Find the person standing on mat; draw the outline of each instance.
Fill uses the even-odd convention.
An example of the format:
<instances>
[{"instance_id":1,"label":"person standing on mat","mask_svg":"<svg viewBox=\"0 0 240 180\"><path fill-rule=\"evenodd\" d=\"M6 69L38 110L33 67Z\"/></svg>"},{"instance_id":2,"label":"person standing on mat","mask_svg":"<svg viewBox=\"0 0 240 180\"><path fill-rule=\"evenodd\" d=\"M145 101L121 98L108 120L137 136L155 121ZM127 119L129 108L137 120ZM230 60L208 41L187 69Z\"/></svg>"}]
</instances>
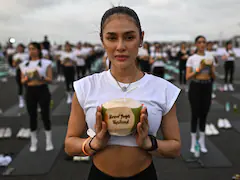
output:
<instances>
[{"instance_id":1,"label":"person standing on mat","mask_svg":"<svg viewBox=\"0 0 240 180\"><path fill-rule=\"evenodd\" d=\"M152 74L159 77L164 78L165 72L165 63L166 63L168 58L167 53L164 52L160 46L162 45L158 44L155 47L154 53L153 51L151 54L151 58L150 58L152 62L151 65L152 63Z\"/></svg>"},{"instance_id":2,"label":"person standing on mat","mask_svg":"<svg viewBox=\"0 0 240 180\"><path fill-rule=\"evenodd\" d=\"M231 42L227 42L226 47L226 49L223 56L222 55L222 59L225 61L224 64L225 76L224 81L225 83L224 87L224 91L229 91L227 90L234 91L233 82L233 77L235 65L236 55L234 52L232 47L232 43ZM228 75L230 75L230 78L228 78Z\"/></svg>"},{"instance_id":3,"label":"person standing on mat","mask_svg":"<svg viewBox=\"0 0 240 180\"><path fill-rule=\"evenodd\" d=\"M186 79L191 80L190 83L188 96L191 108L191 146L190 150L193 154L195 151L194 147L196 143L196 134L198 125L199 123L200 136L199 140L200 148L201 152L206 153L208 151L205 144L205 128L207 116L210 108L211 103L212 85L212 79L215 79L215 73L214 58L212 55L205 53L206 42L206 38L203 36L199 36L195 38L195 43L197 48L196 53L188 58L186 65Z\"/></svg>"},{"instance_id":4,"label":"person standing on mat","mask_svg":"<svg viewBox=\"0 0 240 180\"><path fill-rule=\"evenodd\" d=\"M150 66L151 68L150 62L150 58L149 47L147 43L145 42L143 45L143 47L140 47L138 53L139 64L140 68L143 72L150 73Z\"/></svg>"},{"instance_id":5,"label":"person standing on mat","mask_svg":"<svg viewBox=\"0 0 240 180\"><path fill-rule=\"evenodd\" d=\"M182 87L182 85L186 86L186 62L189 56L189 52L187 50L185 43L181 43L180 50L177 55L177 59L179 60L179 82ZM186 88L185 86L184 88Z\"/></svg>"},{"instance_id":6,"label":"person standing on mat","mask_svg":"<svg viewBox=\"0 0 240 180\"><path fill-rule=\"evenodd\" d=\"M67 104L71 104L72 100L72 92L74 91L73 84L73 83L75 79L75 67L77 59L76 55L75 54L73 50L72 52L72 48L70 44L68 43L66 43L65 46L65 51L62 52L61 57L60 59L63 66L63 70L65 78L66 87L67 95Z\"/></svg>"},{"instance_id":7,"label":"person standing on mat","mask_svg":"<svg viewBox=\"0 0 240 180\"><path fill-rule=\"evenodd\" d=\"M111 64L110 70L91 75L74 82L75 94L74 94L65 142L65 151L68 155L73 156L77 155L84 156L93 156L93 163L89 175L88 180L102 180L124 178L136 180L146 179L153 180L157 179L156 171L153 162L153 156L166 157L174 158L180 155L180 149L181 145L179 127L176 112L176 101L181 90L171 83L161 78L141 71L136 64L139 48L142 44L144 36L138 16L135 11L127 7L118 6L110 9L105 12L101 21L100 38L107 53ZM117 136L110 136L107 129L107 125L102 118L100 105L110 100L121 98L125 96L137 100L145 104L141 112L140 121L137 126L137 130L136 134L121 137ZM85 139L80 137L85 133L87 127L96 133L95 137ZM157 132L160 126L163 133L164 141L156 138Z\"/></svg>"},{"instance_id":8,"label":"person standing on mat","mask_svg":"<svg viewBox=\"0 0 240 180\"><path fill-rule=\"evenodd\" d=\"M45 130L46 140L46 151L53 150L52 137L51 125L50 116L50 107L51 95L47 84L52 82L52 66L51 68L52 61L48 60L42 58L40 43L33 42L29 44L29 60L20 64L21 74L21 82L26 85L26 95L25 99L26 99L27 110L30 117L31 141L30 152L34 152L37 151L37 145L38 141L37 136L37 108L39 103L41 110L41 115L43 122Z\"/></svg>"},{"instance_id":9,"label":"person standing on mat","mask_svg":"<svg viewBox=\"0 0 240 180\"><path fill-rule=\"evenodd\" d=\"M25 61L29 59L29 58L28 54L24 52L25 47L24 46L23 44L19 44L17 47L17 52L13 57L13 67L17 68L16 69L16 80L18 87L19 104L19 108L23 108L25 106L23 94L23 86L21 82L21 71L19 67L19 63L20 64Z\"/></svg>"}]
</instances>

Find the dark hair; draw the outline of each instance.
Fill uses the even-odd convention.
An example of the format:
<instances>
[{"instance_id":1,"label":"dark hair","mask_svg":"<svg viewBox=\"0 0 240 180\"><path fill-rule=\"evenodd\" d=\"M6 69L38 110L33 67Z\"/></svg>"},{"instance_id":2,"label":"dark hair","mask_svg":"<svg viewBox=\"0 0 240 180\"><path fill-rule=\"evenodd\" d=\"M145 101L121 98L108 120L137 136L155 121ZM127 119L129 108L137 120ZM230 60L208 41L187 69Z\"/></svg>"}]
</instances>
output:
<instances>
[{"instance_id":1,"label":"dark hair","mask_svg":"<svg viewBox=\"0 0 240 180\"><path fill-rule=\"evenodd\" d=\"M38 57L39 55L40 60L38 64L38 66L40 66L41 68L42 63L41 62L42 56L41 47L39 43L35 42L31 42L30 44L29 42L29 47L31 45L35 47L38 51L39 52ZM28 66L30 62L29 61L24 65L27 66ZM29 57L29 60L31 60L31 57Z\"/></svg>"},{"instance_id":2,"label":"dark hair","mask_svg":"<svg viewBox=\"0 0 240 180\"><path fill-rule=\"evenodd\" d=\"M18 47L24 48L23 49L24 52L25 47L22 43L18 44L17 48Z\"/></svg>"},{"instance_id":3,"label":"dark hair","mask_svg":"<svg viewBox=\"0 0 240 180\"><path fill-rule=\"evenodd\" d=\"M228 47L229 44L233 44L232 43L231 41L227 41L226 44L226 50L228 51L229 50Z\"/></svg>"},{"instance_id":4,"label":"dark hair","mask_svg":"<svg viewBox=\"0 0 240 180\"><path fill-rule=\"evenodd\" d=\"M135 11L127 7L123 6L116 6L118 7L114 7L106 11L102 17L101 22L100 33L100 37L103 42L103 30L104 24L109 17L115 14L122 14L127 15L133 18L134 19L137 26L139 30L140 36L141 39L142 37L142 31L140 21L138 17L138 16Z\"/></svg>"},{"instance_id":5,"label":"dark hair","mask_svg":"<svg viewBox=\"0 0 240 180\"><path fill-rule=\"evenodd\" d=\"M206 41L206 38L202 35L200 35L195 38L195 44L200 38L204 38Z\"/></svg>"}]
</instances>

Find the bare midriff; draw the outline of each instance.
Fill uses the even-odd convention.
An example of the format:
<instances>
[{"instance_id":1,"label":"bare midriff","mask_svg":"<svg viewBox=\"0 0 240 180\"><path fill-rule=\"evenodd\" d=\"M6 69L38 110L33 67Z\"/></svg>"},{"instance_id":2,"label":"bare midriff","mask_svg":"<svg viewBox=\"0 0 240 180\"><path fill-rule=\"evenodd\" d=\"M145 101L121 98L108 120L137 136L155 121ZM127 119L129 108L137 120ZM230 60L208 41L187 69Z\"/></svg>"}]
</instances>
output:
<instances>
[{"instance_id":1,"label":"bare midriff","mask_svg":"<svg viewBox=\"0 0 240 180\"><path fill-rule=\"evenodd\" d=\"M195 79L200 80L207 80L211 79L211 76L208 74L200 74L196 75Z\"/></svg>"},{"instance_id":2,"label":"bare midriff","mask_svg":"<svg viewBox=\"0 0 240 180\"><path fill-rule=\"evenodd\" d=\"M152 156L147 151L143 150L138 147L130 147L124 146L110 145L112 146L108 146L103 150L95 154L93 158L94 165L101 171L106 174L110 176L117 177L128 177L133 176L141 172L147 168L149 167L152 162Z\"/></svg>"},{"instance_id":3,"label":"bare midriff","mask_svg":"<svg viewBox=\"0 0 240 180\"><path fill-rule=\"evenodd\" d=\"M29 82L28 81L27 86L39 86L47 83L45 83L45 82L37 80L33 80Z\"/></svg>"}]
</instances>

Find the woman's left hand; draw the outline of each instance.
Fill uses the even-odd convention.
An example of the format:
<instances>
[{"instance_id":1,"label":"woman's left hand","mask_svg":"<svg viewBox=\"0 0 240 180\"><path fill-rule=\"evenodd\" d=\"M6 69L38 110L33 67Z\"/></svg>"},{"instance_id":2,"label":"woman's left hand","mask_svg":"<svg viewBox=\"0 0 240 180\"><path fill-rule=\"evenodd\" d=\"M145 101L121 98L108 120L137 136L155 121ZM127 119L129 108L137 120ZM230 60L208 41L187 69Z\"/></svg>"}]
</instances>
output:
<instances>
[{"instance_id":1,"label":"woman's left hand","mask_svg":"<svg viewBox=\"0 0 240 180\"><path fill-rule=\"evenodd\" d=\"M151 140L150 139L148 135L149 126L148 123L148 115L146 107L145 107L141 110L140 121L137 125L137 131L135 137L136 135L136 144L141 148L146 150L151 148L152 146Z\"/></svg>"}]
</instances>

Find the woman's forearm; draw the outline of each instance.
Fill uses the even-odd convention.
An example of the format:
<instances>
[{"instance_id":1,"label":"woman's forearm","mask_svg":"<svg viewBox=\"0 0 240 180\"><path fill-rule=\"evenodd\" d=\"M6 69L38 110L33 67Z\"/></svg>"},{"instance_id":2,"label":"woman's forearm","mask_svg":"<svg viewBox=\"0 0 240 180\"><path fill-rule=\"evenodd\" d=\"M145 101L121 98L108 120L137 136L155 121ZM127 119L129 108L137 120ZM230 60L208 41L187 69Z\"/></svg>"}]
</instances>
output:
<instances>
[{"instance_id":1,"label":"woman's forearm","mask_svg":"<svg viewBox=\"0 0 240 180\"><path fill-rule=\"evenodd\" d=\"M158 149L154 151L150 152L150 154L151 154L158 157L162 157L175 158L179 156L180 156L181 143L179 141L175 140L157 140L158 145Z\"/></svg>"},{"instance_id":2,"label":"woman's forearm","mask_svg":"<svg viewBox=\"0 0 240 180\"><path fill-rule=\"evenodd\" d=\"M85 155L82 151L82 146L84 142L87 139L76 137L70 137L66 139L65 144L65 152L70 156L85 156ZM86 142L84 150L90 155L91 155L95 152L94 151L90 149L89 144L90 139Z\"/></svg>"}]
</instances>

